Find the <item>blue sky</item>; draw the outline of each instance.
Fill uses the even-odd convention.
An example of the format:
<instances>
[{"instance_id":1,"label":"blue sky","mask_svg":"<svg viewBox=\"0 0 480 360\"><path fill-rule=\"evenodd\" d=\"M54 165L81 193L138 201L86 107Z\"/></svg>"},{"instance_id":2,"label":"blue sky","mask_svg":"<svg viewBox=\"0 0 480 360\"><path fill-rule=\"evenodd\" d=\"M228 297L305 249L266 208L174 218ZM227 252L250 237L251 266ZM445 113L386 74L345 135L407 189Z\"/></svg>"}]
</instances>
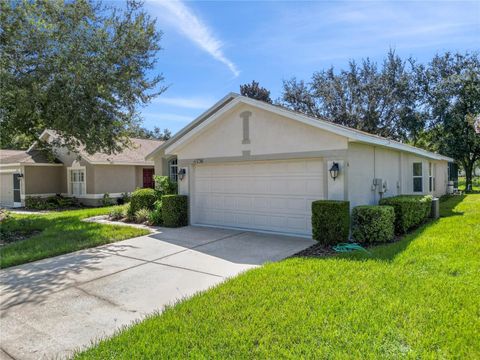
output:
<instances>
[{"instance_id":1,"label":"blue sky","mask_svg":"<svg viewBox=\"0 0 480 360\"><path fill-rule=\"evenodd\" d=\"M428 61L436 52L480 50L480 2L389 1L379 2L370 1L288 2L204 1L200 2L147 0L145 8L157 21L158 28L164 32L155 72L163 73L168 90L141 110L145 127L150 128L157 126L176 132L230 91L239 92L239 85L254 80L270 90L274 100L282 94L282 80L293 77L308 80L314 72L333 66L338 69L345 67L350 59L360 60L365 57L380 61L391 47L403 57L412 56L422 62Z\"/></svg>"}]
</instances>

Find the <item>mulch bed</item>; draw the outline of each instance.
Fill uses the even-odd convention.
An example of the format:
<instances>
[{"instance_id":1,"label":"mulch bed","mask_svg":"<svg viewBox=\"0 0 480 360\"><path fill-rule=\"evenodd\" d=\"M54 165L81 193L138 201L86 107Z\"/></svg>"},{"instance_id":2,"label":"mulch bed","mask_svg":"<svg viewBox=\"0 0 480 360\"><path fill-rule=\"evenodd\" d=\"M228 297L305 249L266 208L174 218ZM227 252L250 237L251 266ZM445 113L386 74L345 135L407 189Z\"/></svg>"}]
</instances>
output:
<instances>
[{"instance_id":1,"label":"mulch bed","mask_svg":"<svg viewBox=\"0 0 480 360\"><path fill-rule=\"evenodd\" d=\"M313 245L308 248L301 251L291 256L292 257L303 257L316 258L332 256L338 253L330 246L326 246L319 243Z\"/></svg>"},{"instance_id":2,"label":"mulch bed","mask_svg":"<svg viewBox=\"0 0 480 360\"><path fill-rule=\"evenodd\" d=\"M7 231L3 232L3 230L0 234L0 247L8 244L20 241L25 240L38 234L42 231L39 230L19 230L15 231Z\"/></svg>"}]
</instances>

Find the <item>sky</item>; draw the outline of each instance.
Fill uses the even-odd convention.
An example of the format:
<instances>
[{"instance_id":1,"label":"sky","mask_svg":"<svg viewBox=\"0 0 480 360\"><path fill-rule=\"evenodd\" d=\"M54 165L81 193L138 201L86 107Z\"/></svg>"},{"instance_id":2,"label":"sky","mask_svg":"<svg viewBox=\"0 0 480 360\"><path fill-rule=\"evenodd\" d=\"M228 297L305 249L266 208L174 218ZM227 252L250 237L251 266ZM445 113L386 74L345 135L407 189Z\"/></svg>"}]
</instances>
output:
<instances>
[{"instance_id":1,"label":"sky","mask_svg":"<svg viewBox=\"0 0 480 360\"><path fill-rule=\"evenodd\" d=\"M435 53L480 50L480 2L442 1L352 1L348 2L336 1L299 2L289 1L181 1L147 0L145 4L146 11L157 20L157 26L163 33L160 50L153 74L163 73L168 90L141 109L145 127L151 129L155 126L177 132L229 92L239 92L239 85L255 80L271 91L271 97L275 100L281 96L283 81L294 77L308 81L314 72L333 67L337 69L345 68L350 59L360 60L365 57L381 62L390 48L404 58L411 56L421 62L428 62Z\"/></svg>"}]
</instances>

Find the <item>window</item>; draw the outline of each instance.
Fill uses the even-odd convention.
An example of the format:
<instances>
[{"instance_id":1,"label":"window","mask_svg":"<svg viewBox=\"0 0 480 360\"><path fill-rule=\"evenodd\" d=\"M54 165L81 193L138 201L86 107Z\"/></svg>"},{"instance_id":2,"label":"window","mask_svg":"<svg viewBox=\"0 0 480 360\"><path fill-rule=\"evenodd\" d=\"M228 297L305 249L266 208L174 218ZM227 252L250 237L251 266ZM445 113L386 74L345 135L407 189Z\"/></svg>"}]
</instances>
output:
<instances>
[{"instance_id":1,"label":"window","mask_svg":"<svg viewBox=\"0 0 480 360\"><path fill-rule=\"evenodd\" d=\"M177 158L173 159L168 162L169 168L169 176L172 181L177 182L178 178L178 171Z\"/></svg>"},{"instance_id":2,"label":"window","mask_svg":"<svg viewBox=\"0 0 480 360\"><path fill-rule=\"evenodd\" d=\"M429 163L429 192L431 192L435 191L436 186L435 182L436 164Z\"/></svg>"},{"instance_id":3,"label":"window","mask_svg":"<svg viewBox=\"0 0 480 360\"><path fill-rule=\"evenodd\" d=\"M422 163L420 162L416 162L418 163L413 163L413 191L416 192L423 192L423 184Z\"/></svg>"},{"instance_id":4,"label":"window","mask_svg":"<svg viewBox=\"0 0 480 360\"><path fill-rule=\"evenodd\" d=\"M76 196L85 194L85 170L83 169L72 169L74 170L70 170L70 188L71 194Z\"/></svg>"}]
</instances>

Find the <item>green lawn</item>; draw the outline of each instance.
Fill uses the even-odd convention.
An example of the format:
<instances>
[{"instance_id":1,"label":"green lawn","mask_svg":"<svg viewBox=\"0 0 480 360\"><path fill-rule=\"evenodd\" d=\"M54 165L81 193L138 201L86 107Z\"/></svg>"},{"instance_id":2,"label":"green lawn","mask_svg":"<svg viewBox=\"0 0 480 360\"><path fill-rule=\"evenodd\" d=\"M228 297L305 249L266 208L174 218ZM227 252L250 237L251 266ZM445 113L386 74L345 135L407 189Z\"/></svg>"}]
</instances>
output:
<instances>
[{"instance_id":1,"label":"green lawn","mask_svg":"<svg viewBox=\"0 0 480 360\"><path fill-rule=\"evenodd\" d=\"M472 188L473 192L480 192L480 177L474 177L472 180ZM459 177L458 180L458 186L459 190L464 191L465 191L466 185L466 178L464 177Z\"/></svg>"},{"instance_id":2,"label":"green lawn","mask_svg":"<svg viewBox=\"0 0 480 360\"><path fill-rule=\"evenodd\" d=\"M41 259L71 252L146 234L147 230L124 226L89 223L80 220L89 217L109 213L110 208L90 208L87 209L48 213L43 215L19 215L15 214L9 219L0 225L3 231L18 231L39 230L40 232L29 238L18 242L7 244L0 248L0 268L4 268Z\"/></svg>"},{"instance_id":3,"label":"green lawn","mask_svg":"<svg viewBox=\"0 0 480 360\"><path fill-rule=\"evenodd\" d=\"M295 258L272 264L248 272L221 285L167 309L163 314L153 316L84 352L77 354L78 359L231 358L329 358L359 358L382 359L414 358L429 359L437 358L480 359L480 195L468 195L464 197L451 197L442 203L442 218L419 229L398 243L373 249L373 256L358 254L334 258L312 259Z\"/></svg>"}]
</instances>

